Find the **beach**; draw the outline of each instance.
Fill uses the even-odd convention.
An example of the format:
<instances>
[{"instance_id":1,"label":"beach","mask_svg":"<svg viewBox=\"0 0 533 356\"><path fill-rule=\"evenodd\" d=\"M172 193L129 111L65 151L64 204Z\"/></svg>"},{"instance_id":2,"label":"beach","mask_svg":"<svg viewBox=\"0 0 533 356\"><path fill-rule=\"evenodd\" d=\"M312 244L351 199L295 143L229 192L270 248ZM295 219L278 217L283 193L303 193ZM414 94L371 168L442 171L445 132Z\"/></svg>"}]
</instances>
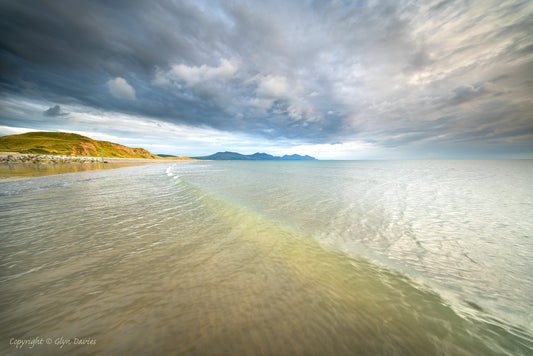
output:
<instances>
[{"instance_id":1,"label":"beach","mask_svg":"<svg viewBox=\"0 0 533 356\"><path fill-rule=\"evenodd\" d=\"M243 354L274 355L371 355L380 354L529 355L533 351L531 254L533 229L530 206L533 196L529 182L533 174L532 161L244 162L186 161L177 163L139 165L0 182L0 280L2 287L0 302L0 353L5 354L122 354L126 353L202 355Z\"/></svg>"},{"instance_id":2,"label":"beach","mask_svg":"<svg viewBox=\"0 0 533 356\"><path fill-rule=\"evenodd\" d=\"M0 1L1 42L0 115L0 355L82 355L423 356L533 356L533 0L445 1L296 0L292 1L50 1Z\"/></svg>"}]
</instances>

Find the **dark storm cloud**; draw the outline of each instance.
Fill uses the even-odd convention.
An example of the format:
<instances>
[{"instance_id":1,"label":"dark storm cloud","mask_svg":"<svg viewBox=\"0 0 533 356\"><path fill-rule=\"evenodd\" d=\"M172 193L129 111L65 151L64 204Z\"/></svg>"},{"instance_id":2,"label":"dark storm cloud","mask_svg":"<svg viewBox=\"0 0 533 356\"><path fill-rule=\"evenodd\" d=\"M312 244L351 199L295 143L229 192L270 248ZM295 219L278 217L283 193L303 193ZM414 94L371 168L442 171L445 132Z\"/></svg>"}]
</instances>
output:
<instances>
[{"instance_id":1,"label":"dark storm cloud","mask_svg":"<svg viewBox=\"0 0 533 356\"><path fill-rule=\"evenodd\" d=\"M512 140L518 128L530 133L532 82L527 80L532 64L532 10L528 1L471 3L464 1L433 1L422 3L387 1L378 4L362 1L234 1L230 2L198 1L5 1L0 3L0 89L2 94L51 103L130 115L172 123L259 135L272 139L297 139L308 144L356 141L373 142L384 147L405 147L427 141L463 139L465 126L475 145L489 127L495 132L493 139L507 131L506 141ZM501 116L489 122L491 102L497 99ZM47 117L61 113L58 105L45 111Z\"/></svg>"},{"instance_id":2,"label":"dark storm cloud","mask_svg":"<svg viewBox=\"0 0 533 356\"><path fill-rule=\"evenodd\" d=\"M56 116L64 116L68 114L66 113L64 113L61 109L59 105L55 105L54 107L51 107L43 112L44 115L53 117Z\"/></svg>"}]
</instances>

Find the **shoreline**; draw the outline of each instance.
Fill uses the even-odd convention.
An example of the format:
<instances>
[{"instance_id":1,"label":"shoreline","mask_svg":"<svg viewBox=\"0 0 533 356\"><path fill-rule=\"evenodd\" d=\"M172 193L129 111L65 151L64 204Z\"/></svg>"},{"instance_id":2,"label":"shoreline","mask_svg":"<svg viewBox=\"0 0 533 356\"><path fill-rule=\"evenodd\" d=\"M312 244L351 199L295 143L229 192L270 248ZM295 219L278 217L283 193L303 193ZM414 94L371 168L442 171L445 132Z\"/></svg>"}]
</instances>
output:
<instances>
[{"instance_id":1,"label":"shoreline","mask_svg":"<svg viewBox=\"0 0 533 356\"><path fill-rule=\"evenodd\" d=\"M176 159L170 158L155 159L137 158L127 158L105 157L103 161L101 157L81 156L49 155L27 154L0 152L0 182L52 175L65 174L93 170L112 169L154 164L184 162L185 161L194 161L193 159L176 157Z\"/></svg>"},{"instance_id":2,"label":"shoreline","mask_svg":"<svg viewBox=\"0 0 533 356\"><path fill-rule=\"evenodd\" d=\"M102 164L110 163L117 164L126 164L130 165L135 164L164 163L169 162L192 161L195 160L187 157L165 158L156 159L146 158L129 158L107 157L81 156L54 155L36 154L25 154L5 152L0 152L0 164L15 164L19 163L26 164L57 164L80 163L87 164L91 163Z\"/></svg>"}]
</instances>

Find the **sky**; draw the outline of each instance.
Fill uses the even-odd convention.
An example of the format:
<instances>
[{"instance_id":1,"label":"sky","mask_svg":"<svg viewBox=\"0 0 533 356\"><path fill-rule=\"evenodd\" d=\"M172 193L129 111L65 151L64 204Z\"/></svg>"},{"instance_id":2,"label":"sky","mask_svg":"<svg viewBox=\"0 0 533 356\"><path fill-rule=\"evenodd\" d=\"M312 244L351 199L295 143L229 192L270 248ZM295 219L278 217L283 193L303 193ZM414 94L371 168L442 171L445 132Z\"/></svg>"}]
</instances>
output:
<instances>
[{"instance_id":1,"label":"sky","mask_svg":"<svg viewBox=\"0 0 533 356\"><path fill-rule=\"evenodd\" d=\"M52 1L0 0L0 136L31 131L64 131L150 150L155 153L195 156L233 150L241 153L308 154L321 159L435 159L458 158L533 158L533 1L478 0L408 1L233 0L155 1L134 0L110 1Z\"/></svg>"}]
</instances>

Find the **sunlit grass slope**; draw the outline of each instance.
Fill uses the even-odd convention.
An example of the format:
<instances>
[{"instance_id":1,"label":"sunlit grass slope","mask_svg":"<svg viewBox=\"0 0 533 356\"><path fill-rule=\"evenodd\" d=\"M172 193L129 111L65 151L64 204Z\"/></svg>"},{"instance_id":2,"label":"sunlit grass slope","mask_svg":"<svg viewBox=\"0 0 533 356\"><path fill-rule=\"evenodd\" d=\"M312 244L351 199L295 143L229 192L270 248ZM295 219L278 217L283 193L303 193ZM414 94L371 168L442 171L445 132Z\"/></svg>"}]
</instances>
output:
<instances>
[{"instance_id":1,"label":"sunlit grass slope","mask_svg":"<svg viewBox=\"0 0 533 356\"><path fill-rule=\"evenodd\" d=\"M49 132L31 132L23 134L0 137L0 151L5 152L16 152L24 154L70 155L75 156L100 156L102 150L105 157L134 158L159 158L159 157L142 148L132 148L111 142L94 140L88 137L71 133Z\"/></svg>"}]
</instances>

